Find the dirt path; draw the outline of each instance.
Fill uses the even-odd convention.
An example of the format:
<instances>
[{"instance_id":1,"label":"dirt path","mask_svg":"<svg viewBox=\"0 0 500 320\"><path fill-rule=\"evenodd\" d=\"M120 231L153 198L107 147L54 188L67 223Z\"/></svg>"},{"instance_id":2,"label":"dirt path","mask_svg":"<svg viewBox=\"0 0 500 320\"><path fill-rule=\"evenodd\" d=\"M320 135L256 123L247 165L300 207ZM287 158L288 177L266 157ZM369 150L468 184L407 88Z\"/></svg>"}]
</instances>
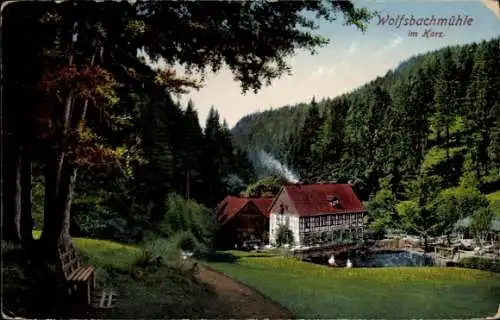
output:
<instances>
[{"instance_id":1,"label":"dirt path","mask_svg":"<svg viewBox=\"0 0 500 320\"><path fill-rule=\"evenodd\" d=\"M211 286L227 306L225 312L221 311L219 316L223 318L251 318L285 319L290 319L294 317L289 311L263 296L260 293L256 292L226 276L202 266L198 266L197 278Z\"/></svg>"}]
</instances>

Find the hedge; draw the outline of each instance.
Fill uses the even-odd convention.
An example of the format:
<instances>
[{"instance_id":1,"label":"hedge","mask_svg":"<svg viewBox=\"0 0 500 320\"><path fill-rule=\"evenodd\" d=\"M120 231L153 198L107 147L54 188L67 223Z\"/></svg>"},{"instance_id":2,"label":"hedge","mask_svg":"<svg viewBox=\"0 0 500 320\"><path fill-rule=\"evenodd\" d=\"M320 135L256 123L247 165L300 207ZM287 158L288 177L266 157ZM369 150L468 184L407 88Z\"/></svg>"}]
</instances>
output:
<instances>
[{"instance_id":1,"label":"hedge","mask_svg":"<svg viewBox=\"0 0 500 320\"><path fill-rule=\"evenodd\" d=\"M491 272L500 273L500 259L490 259L478 257L470 257L466 258L462 258L458 264L459 267L489 271Z\"/></svg>"}]
</instances>

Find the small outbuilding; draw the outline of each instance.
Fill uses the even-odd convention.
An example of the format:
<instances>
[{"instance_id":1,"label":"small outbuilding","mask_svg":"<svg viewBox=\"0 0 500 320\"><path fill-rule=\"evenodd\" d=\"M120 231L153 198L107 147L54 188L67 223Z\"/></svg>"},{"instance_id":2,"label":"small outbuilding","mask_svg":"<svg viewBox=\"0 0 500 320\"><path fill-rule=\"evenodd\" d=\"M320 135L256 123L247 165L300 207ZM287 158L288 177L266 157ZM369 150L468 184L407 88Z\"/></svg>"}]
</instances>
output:
<instances>
[{"instance_id":1,"label":"small outbuilding","mask_svg":"<svg viewBox=\"0 0 500 320\"><path fill-rule=\"evenodd\" d=\"M268 243L268 238L269 218L268 209L272 202L273 198L248 198L231 196L227 196L216 208L216 217L218 226L217 239L218 246L228 248L241 247L248 243L257 244L264 244Z\"/></svg>"}]
</instances>

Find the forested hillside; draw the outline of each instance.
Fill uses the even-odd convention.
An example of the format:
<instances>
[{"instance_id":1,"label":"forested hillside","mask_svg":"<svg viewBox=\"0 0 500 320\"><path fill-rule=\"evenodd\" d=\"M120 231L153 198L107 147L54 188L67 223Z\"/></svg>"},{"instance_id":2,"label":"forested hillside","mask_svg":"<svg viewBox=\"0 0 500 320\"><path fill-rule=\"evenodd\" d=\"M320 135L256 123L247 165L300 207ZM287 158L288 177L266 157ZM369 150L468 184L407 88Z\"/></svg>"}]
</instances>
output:
<instances>
[{"instance_id":1,"label":"forested hillside","mask_svg":"<svg viewBox=\"0 0 500 320\"><path fill-rule=\"evenodd\" d=\"M498 38L490 41L446 48L411 58L386 74L351 92L338 97L267 111L246 116L231 130L236 145L252 152L263 150L276 157L299 175L302 180L318 180L355 181L365 200L383 198L394 202L414 200L421 207L431 203L440 192L446 192L455 188L473 188L484 194L491 194L500 188L500 65L500 47Z\"/></svg>"},{"instance_id":2,"label":"forested hillside","mask_svg":"<svg viewBox=\"0 0 500 320\"><path fill-rule=\"evenodd\" d=\"M115 166L92 166L92 159L87 160L86 166L81 169L80 181L76 186L72 209L73 234L116 238L126 241L131 239L140 240L144 235L142 231L153 228L166 234L179 229L205 228L211 225L209 209L236 186L230 184L235 177L241 177L240 184L248 183L252 177L251 167L244 152L232 146L229 130L215 109L211 109L203 131L200 126L196 109L191 100L186 106L182 106L172 100L170 93L155 86L136 86L132 93L119 100L120 107L132 116L124 119L126 126L106 128L106 144L115 147L122 155L123 161ZM34 163L33 196L35 227L42 228L44 167ZM177 195L193 200L191 211L174 207L182 198ZM198 214L196 201L207 206L203 214ZM191 221L193 214L206 221Z\"/></svg>"}]
</instances>

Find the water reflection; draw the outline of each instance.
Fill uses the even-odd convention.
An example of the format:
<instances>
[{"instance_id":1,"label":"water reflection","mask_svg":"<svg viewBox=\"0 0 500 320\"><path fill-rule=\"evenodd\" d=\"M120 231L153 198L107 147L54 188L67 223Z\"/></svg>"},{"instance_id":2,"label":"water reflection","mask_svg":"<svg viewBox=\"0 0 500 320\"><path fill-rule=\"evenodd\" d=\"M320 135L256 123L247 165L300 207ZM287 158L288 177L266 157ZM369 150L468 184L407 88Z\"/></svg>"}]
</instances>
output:
<instances>
[{"instance_id":1,"label":"water reflection","mask_svg":"<svg viewBox=\"0 0 500 320\"><path fill-rule=\"evenodd\" d=\"M348 265L348 261L352 262L352 267L390 267L413 266L431 266L436 264L433 257L421 253L402 251L395 252L393 251L385 252L373 252L364 254L352 252L345 252L334 257L334 260L330 257L314 258L309 261L319 264L327 264L332 265L331 261L335 261L334 266L344 267Z\"/></svg>"},{"instance_id":2,"label":"water reflection","mask_svg":"<svg viewBox=\"0 0 500 320\"><path fill-rule=\"evenodd\" d=\"M352 257L353 263L355 267L388 267L411 266L425 266L434 265L434 261L432 257L420 253L408 252L383 252L368 254L363 256L359 255Z\"/></svg>"}]
</instances>

